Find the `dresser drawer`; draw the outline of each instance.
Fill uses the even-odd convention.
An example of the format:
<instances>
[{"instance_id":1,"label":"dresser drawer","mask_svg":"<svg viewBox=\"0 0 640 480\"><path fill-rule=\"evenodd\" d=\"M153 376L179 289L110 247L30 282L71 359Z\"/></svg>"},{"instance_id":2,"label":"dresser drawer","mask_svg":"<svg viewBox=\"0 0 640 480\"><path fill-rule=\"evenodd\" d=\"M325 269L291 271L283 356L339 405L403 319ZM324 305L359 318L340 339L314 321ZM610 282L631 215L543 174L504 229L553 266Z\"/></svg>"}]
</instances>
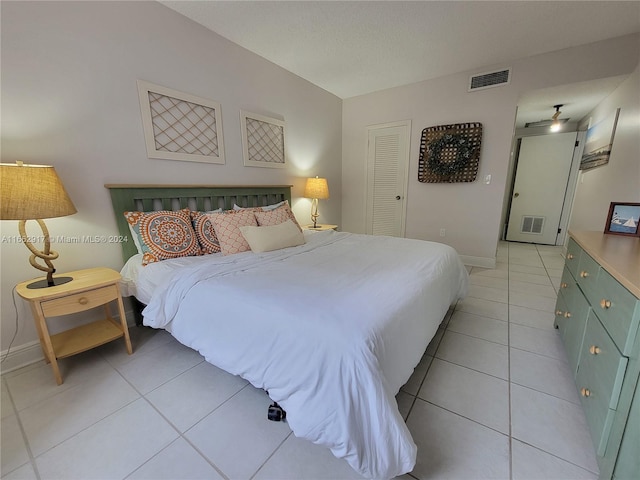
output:
<instances>
[{"instance_id":1,"label":"dresser drawer","mask_svg":"<svg viewBox=\"0 0 640 480\"><path fill-rule=\"evenodd\" d=\"M615 344L608 335L595 314L591 310L589 314L580 356L580 361L576 379L576 383L581 395L581 401L584 408L593 441L599 455L604 455L615 412L617 407L628 359L621 355Z\"/></svg>"},{"instance_id":2,"label":"dresser drawer","mask_svg":"<svg viewBox=\"0 0 640 480\"><path fill-rule=\"evenodd\" d=\"M575 278L578 284L589 300L598 296L597 285L598 276L601 269L600 265L596 261L583 251L580 257L578 268L578 272Z\"/></svg>"},{"instance_id":3,"label":"dresser drawer","mask_svg":"<svg viewBox=\"0 0 640 480\"><path fill-rule=\"evenodd\" d=\"M567 254L565 258L565 265L569 268L575 279L578 275L579 271L578 272L580 258L582 253L582 248L570 237L567 249Z\"/></svg>"},{"instance_id":4,"label":"dresser drawer","mask_svg":"<svg viewBox=\"0 0 640 480\"><path fill-rule=\"evenodd\" d=\"M603 268L598 275L596 293L589 293L589 300L606 330L624 355L630 355L640 320L640 301L607 272Z\"/></svg>"},{"instance_id":5,"label":"dresser drawer","mask_svg":"<svg viewBox=\"0 0 640 480\"><path fill-rule=\"evenodd\" d=\"M580 357L587 318L590 310L589 304L578 287L569 270L565 267L562 278L555 313L555 324L560 331L562 340L566 350L570 366L575 377Z\"/></svg>"},{"instance_id":6,"label":"dresser drawer","mask_svg":"<svg viewBox=\"0 0 640 480\"><path fill-rule=\"evenodd\" d=\"M41 303L42 309L45 317L60 316L84 311L104 304L119 297L118 287L115 285L109 285L100 288L66 296L61 298L45 301Z\"/></svg>"}]
</instances>

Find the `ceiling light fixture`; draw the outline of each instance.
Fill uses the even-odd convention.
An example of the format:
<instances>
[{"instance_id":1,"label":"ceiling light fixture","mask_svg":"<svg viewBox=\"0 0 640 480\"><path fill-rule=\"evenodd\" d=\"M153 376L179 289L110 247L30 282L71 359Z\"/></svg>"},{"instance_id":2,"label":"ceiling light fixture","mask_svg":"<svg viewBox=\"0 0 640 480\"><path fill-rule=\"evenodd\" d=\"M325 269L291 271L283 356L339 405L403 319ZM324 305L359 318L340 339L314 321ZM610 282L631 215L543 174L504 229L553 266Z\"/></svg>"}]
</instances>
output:
<instances>
[{"instance_id":1,"label":"ceiling light fixture","mask_svg":"<svg viewBox=\"0 0 640 480\"><path fill-rule=\"evenodd\" d=\"M552 123L550 127L551 132L557 132L560 130L561 126L561 122L559 121L559 117L561 114L560 108L564 105L561 104L557 104L559 105L553 105L556 110L556 111L552 117Z\"/></svg>"}]
</instances>

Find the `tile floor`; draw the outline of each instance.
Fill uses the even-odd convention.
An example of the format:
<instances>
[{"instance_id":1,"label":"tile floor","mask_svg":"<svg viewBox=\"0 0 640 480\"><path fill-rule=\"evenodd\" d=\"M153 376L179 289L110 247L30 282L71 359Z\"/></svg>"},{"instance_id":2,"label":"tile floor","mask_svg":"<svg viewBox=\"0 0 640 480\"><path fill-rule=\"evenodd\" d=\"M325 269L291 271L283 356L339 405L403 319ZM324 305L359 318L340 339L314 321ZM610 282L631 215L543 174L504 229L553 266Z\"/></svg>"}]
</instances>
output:
<instances>
[{"instance_id":1,"label":"tile floor","mask_svg":"<svg viewBox=\"0 0 640 480\"><path fill-rule=\"evenodd\" d=\"M266 421L268 397L245 382L204 362L199 354L177 343L165 332L132 327L135 354L129 358L118 341L63 361L64 385L56 386L49 367L42 362L2 375L1 475L3 479L350 479L359 478L344 461L333 458L329 451L293 436L287 424ZM472 268L470 295L450 311L411 379L398 394L398 404L419 449L415 469L402 479L596 479L598 470L586 423L558 335L553 328L554 300L563 265L560 248L500 243L496 270Z\"/></svg>"}]
</instances>

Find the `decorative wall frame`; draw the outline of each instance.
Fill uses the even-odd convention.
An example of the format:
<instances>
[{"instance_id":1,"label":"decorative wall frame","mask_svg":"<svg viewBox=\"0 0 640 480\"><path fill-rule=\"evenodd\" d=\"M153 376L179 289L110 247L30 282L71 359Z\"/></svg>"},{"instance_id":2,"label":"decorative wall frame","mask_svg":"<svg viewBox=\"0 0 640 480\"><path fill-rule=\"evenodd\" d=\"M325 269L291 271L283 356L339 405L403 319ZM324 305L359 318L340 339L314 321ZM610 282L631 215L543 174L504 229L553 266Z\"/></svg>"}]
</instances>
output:
<instances>
[{"instance_id":1,"label":"decorative wall frame","mask_svg":"<svg viewBox=\"0 0 640 480\"><path fill-rule=\"evenodd\" d=\"M224 147L220 104L214 101L143 81L137 81L147 154L149 158L220 164L225 164Z\"/></svg>"},{"instance_id":2,"label":"decorative wall frame","mask_svg":"<svg viewBox=\"0 0 640 480\"><path fill-rule=\"evenodd\" d=\"M274 168L284 168L286 160L285 157L285 122L277 119L241 110L241 128L243 151L244 165L248 166Z\"/></svg>"},{"instance_id":3,"label":"decorative wall frame","mask_svg":"<svg viewBox=\"0 0 640 480\"><path fill-rule=\"evenodd\" d=\"M588 128L585 141L585 145L579 168L581 170L587 170L608 164L616 129L620 108L618 108L613 112L608 115L608 116L598 123Z\"/></svg>"},{"instance_id":4,"label":"decorative wall frame","mask_svg":"<svg viewBox=\"0 0 640 480\"><path fill-rule=\"evenodd\" d=\"M476 179L478 169L482 137L482 123L463 123L459 124L443 125L426 128L422 131L418 170L418 181L424 183L439 183L472 182Z\"/></svg>"}]
</instances>

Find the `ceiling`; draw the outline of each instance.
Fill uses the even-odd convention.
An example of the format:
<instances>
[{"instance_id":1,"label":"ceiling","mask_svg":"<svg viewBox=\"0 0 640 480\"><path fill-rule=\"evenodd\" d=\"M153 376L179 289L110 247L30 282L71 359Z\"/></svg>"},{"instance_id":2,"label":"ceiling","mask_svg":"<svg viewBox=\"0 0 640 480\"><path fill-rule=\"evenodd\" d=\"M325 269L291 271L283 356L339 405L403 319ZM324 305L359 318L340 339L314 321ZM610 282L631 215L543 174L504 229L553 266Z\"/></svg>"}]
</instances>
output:
<instances>
[{"instance_id":1,"label":"ceiling","mask_svg":"<svg viewBox=\"0 0 640 480\"><path fill-rule=\"evenodd\" d=\"M516 59L624 35L640 31L640 1L273 1L165 0L161 3L230 40L343 99L376 91L469 70L483 73L487 65L506 66ZM592 102L599 94L601 99L620 83L619 79L581 85L580 94L574 89L566 90L574 96L569 103ZM552 116L553 110L547 107L548 111L530 113L542 117L526 121L536 121ZM524 113L537 102L532 94L527 100L527 107L520 105L519 112ZM548 91L550 105L557 104L556 95L565 93ZM597 101L585 109L586 114Z\"/></svg>"}]
</instances>

